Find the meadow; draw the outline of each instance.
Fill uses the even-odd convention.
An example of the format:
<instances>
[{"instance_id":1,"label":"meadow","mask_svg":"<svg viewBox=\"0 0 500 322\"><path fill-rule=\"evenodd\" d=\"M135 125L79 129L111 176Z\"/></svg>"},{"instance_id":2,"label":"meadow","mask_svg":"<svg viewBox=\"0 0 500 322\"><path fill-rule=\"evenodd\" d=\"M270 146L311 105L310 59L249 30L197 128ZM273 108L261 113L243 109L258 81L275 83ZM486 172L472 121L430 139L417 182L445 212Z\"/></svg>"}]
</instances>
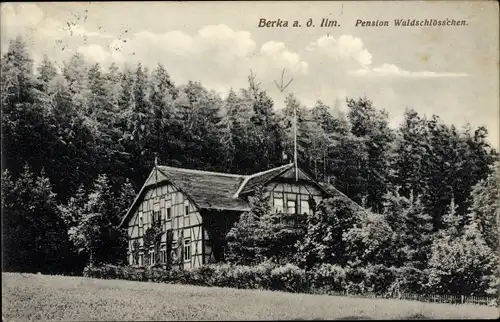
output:
<instances>
[{"instance_id":1,"label":"meadow","mask_svg":"<svg viewBox=\"0 0 500 322\"><path fill-rule=\"evenodd\" d=\"M112 320L281 320L340 319L486 319L497 318L499 314L498 308L485 306L441 304L387 299L372 299L335 296L300 294L255 290L242 290L229 288L207 287L112 280L103 280L88 278L11 273L2 273L2 321L51 320L79 321Z\"/></svg>"}]
</instances>

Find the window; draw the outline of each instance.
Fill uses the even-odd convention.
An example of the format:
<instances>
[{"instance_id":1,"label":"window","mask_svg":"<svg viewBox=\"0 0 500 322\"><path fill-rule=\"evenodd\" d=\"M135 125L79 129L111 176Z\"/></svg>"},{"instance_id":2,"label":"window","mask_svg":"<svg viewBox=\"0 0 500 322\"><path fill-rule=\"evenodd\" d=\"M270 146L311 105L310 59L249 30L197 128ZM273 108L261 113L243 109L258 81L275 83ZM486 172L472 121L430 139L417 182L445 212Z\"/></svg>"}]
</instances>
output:
<instances>
[{"instance_id":1,"label":"window","mask_svg":"<svg viewBox=\"0 0 500 322\"><path fill-rule=\"evenodd\" d=\"M276 213L282 213L283 211L283 199L279 198L274 198L274 208Z\"/></svg>"},{"instance_id":2,"label":"window","mask_svg":"<svg viewBox=\"0 0 500 322\"><path fill-rule=\"evenodd\" d=\"M139 235L142 235L143 233L143 213L141 212L139 212Z\"/></svg>"},{"instance_id":3,"label":"window","mask_svg":"<svg viewBox=\"0 0 500 322\"><path fill-rule=\"evenodd\" d=\"M144 262L143 253L140 253L139 256L139 266L143 266L144 264Z\"/></svg>"},{"instance_id":4,"label":"window","mask_svg":"<svg viewBox=\"0 0 500 322\"><path fill-rule=\"evenodd\" d=\"M150 256L151 262L150 260L150 265L154 265L156 263L156 259L157 260L155 255L156 255L153 249L151 249L150 252Z\"/></svg>"},{"instance_id":5,"label":"window","mask_svg":"<svg viewBox=\"0 0 500 322\"><path fill-rule=\"evenodd\" d=\"M310 210L309 201L305 200L301 200L301 214L306 214L306 215L310 214Z\"/></svg>"},{"instance_id":6,"label":"window","mask_svg":"<svg viewBox=\"0 0 500 322\"><path fill-rule=\"evenodd\" d=\"M186 217L189 213L189 201L187 200L184 201L185 213L184 213Z\"/></svg>"},{"instance_id":7,"label":"window","mask_svg":"<svg viewBox=\"0 0 500 322\"><path fill-rule=\"evenodd\" d=\"M191 242L189 238L186 238L184 241L184 246L183 250L184 254L184 261L189 261L191 258Z\"/></svg>"},{"instance_id":8,"label":"window","mask_svg":"<svg viewBox=\"0 0 500 322\"><path fill-rule=\"evenodd\" d=\"M161 214L159 210L155 210L157 211L153 211L152 215L153 219L152 217L152 223L162 222L160 221L161 219Z\"/></svg>"},{"instance_id":9,"label":"window","mask_svg":"<svg viewBox=\"0 0 500 322\"><path fill-rule=\"evenodd\" d=\"M291 213L296 213L296 204L295 200L288 200L287 203L287 213L293 214Z\"/></svg>"},{"instance_id":10,"label":"window","mask_svg":"<svg viewBox=\"0 0 500 322\"><path fill-rule=\"evenodd\" d=\"M166 249L164 248L163 247L160 251L160 263L164 264L165 262L166 264Z\"/></svg>"},{"instance_id":11,"label":"window","mask_svg":"<svg viewBox=\"0 0 500 322\"><path fill-rule=\"evenodd\" d=\"M171 208L169 207L167 208L166 209L166 220L170 220L171 218Z\"/></svg>"}]
</instances>

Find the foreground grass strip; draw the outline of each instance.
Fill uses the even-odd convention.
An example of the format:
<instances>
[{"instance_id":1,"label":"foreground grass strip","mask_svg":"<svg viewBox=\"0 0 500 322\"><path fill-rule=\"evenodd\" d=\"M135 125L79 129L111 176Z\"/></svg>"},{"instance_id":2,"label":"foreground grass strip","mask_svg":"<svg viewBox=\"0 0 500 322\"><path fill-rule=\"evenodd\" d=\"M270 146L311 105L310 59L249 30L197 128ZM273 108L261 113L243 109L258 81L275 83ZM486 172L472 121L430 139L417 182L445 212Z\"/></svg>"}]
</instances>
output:
<instances>
[{"instance_id":1,"label":"foreground grass strip","mask_svg":"<svg viewBox=\"0 0 500 322\"><path fill-rule=\"evenodd\" d=\"M263 319L267 320L354 319L470 319L489 319L498 317L498 309L493 307L470 305L456 305L385 299L371 299L336 296L301 294L254 290L241 290L229 288L206 287L112 280L104 280L76 277L50 276L26 274L2 273L2 314L6 321L33 320L63 320L67 321L118 320L248 320Z\"/></svg>"}]
</instances>

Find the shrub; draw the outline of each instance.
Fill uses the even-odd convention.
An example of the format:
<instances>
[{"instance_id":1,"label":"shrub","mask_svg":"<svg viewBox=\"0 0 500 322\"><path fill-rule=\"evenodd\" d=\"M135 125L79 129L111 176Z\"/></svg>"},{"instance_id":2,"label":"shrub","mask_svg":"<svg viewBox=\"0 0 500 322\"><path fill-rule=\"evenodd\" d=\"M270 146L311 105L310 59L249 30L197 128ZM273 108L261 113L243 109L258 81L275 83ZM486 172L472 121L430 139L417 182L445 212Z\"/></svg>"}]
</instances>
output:
<instances>
[{"instance_id":1,"label":"shrub","mask_svg":"<svg viewBox=\"0 0 500 322\"><path fill-rule=\"evenodd\" d=\"M216 272L214 265L206 265L199 267L195 268L192 270L193 276L195 276L194 280L198 283L197 285L215 286L216 284L215 276Z\"/></svg>"},{"instance_id":2,"label":"shrub","mask_svg":"<svg viewBox=\"0 0 500 322\"><path fill-rule=\"evenodd\" d=\"M315 292L328 294L343 291L346 285L346 274L345 269L337 265L327 264L322 264L307 272L307 278L310 282L310 288Z\"/></svg>"},{"instance_id":3,"label":"shrub","mask_svg":"<svg viewBox=\"0 0 500 322\"><path fill-rule=\"evenodd\" d=\"M395 275L395 280L388 286L387 294L394 296L401 293L414 293L421 294L426 292L423 286L427 284L427 272L411 267L402 267L398 268L394 268L393 271Z\"/></svg>"},{"instance_id":4,"label":"shrub","mask_svg":"<svg viewBox=\"0 0 500 322\"><path fill-rule=\"evenodd\" d=\"M272 289L272 279L271 275L273 270L278 266L269 261L266 262L261 263L258 265L253 267L254 274L255 278L255 284L258 286L255 288L264 289Z\"/></svg>"},{"instance_id":5,"label":"shrub","mask_svg":"<svg viewBox=\"0 0 500 322\"><path fill-rule=\"evenodd\" d=\"M364 273L364 282L367 287L368 291L374 293L378 295L386 295L389 289L390 285L392 285L396 279L396 273L393 268L389 268L383 265L370 265L361 271Z\"/></svg>"},{"instance_id":6,"label":"shrub","mask_svg":"<svg viewBox=\"0 0 500 322\"><path fill-rule=\"evenodd\" d=\"M117 273L119 268L118 266L107 264L103 264L105 265L97 266L87 266L85 267L83 272L83 276L88 277L98 278L105 279L114 279L119 278Z\"/></svg>"},{"instance_id":7,"label":"shrub","mask_svg":"<svg viewBox=\"0 0 500 322\"><path fill-rule=\"evenodd\" d=\"M271 285L274 290L279 290L291 292L302 292L306 291L307 284L305 271L294 265L290 264L285 265L274 268L271 272Z\"/></svg>"}]
</instances>

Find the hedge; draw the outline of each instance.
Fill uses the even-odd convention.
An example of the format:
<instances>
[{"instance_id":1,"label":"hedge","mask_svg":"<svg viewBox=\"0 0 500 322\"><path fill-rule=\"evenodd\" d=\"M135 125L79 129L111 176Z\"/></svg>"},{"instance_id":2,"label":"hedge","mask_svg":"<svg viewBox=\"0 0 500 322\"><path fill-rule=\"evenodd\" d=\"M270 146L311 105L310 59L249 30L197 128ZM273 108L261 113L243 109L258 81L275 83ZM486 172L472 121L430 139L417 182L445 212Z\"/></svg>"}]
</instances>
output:
<instances>
[{"instance_id":1,"label":"hedge","mask_svg":"<svg viewBox=\"0 0 500 322\"><path fill-rule=\"evenodd\" d=\"M160 268L136 268L124 266L105 265L94 267L85 267L84 276L105 279L120 279L124 280L187 284L205 286L230 287L242 289L255 289L274 290L290 292L332 294L344 293L358 295L371 293L380 296L393 297L398 294L405 293L421 293L425 292L422 286L426 284L426 273L413 268L397 268L378 265L357 268L343 267L327 264L321 264L306 272L306 271L292 264L281 266L267 262L252 266L241 266L229 264L213 264L185 270L174 268L167 270Z\"/></svg>"}]
</instances>

